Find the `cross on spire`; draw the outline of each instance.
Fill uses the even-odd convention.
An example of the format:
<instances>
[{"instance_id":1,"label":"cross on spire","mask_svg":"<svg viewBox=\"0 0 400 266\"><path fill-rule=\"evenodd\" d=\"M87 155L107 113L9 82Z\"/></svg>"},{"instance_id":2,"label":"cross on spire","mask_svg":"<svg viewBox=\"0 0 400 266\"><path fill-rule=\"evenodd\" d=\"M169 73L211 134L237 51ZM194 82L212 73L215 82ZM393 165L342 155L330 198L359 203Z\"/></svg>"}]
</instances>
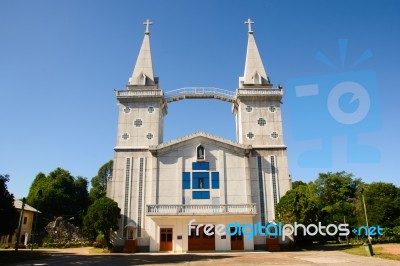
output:
<instances>
[{"instance_id":1,"label":"cross on spire","mask_svg":"<svg viewBox=\"0 0 400 266\"><path fill-rule=\"evenodd\" d=\"M146 25L146 29L145 33L148 34L149 34L149 26L153 24L148 18L145 22L142 23L145 25Z\"/></svg>"},{"instance_id":2,"label":"cross on spire","mask_svg":"<svg viewBox=\"0 0 400 266\"><path fill-rule=\"evenodd\" d=\"M251 28L251 24L254 24L254 21L251 21L250 17L248 20L243 23L248 24L248 31L249 33L253 33L252 29Z\"/></svg>"}]
</instances>

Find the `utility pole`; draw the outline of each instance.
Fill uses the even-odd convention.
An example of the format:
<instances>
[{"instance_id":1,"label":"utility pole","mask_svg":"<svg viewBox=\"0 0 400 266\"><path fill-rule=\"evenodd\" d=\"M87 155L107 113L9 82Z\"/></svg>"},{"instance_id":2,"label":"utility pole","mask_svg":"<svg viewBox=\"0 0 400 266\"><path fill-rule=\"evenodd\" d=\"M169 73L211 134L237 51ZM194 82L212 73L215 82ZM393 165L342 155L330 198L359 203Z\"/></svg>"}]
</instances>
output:
<instances>
[{"instance_id":1,"label":"utility pole","mask_svg":"<svg viewBox=\"0 0 400 266\"><path fill-rule=\"evenodd\" d=\"M346 235L346 241L347 247L349 244L349 242L348 235ZM344 216L344 224L346 224L346 216Z\"/></svg>"},{"instance_id":2,"label":"utility pole","mask_svg":"<svg viewBox=\"0 0 400 266\"><path fill-rule=\"evenodd\" d=\"M368 220L366 206L364 197L363 192L362 190L361 192L362 198L364 209L365 216L367 229L369 244L371 244L371 239L369 231L369 225Z\"/></svg>"}]
</instances>

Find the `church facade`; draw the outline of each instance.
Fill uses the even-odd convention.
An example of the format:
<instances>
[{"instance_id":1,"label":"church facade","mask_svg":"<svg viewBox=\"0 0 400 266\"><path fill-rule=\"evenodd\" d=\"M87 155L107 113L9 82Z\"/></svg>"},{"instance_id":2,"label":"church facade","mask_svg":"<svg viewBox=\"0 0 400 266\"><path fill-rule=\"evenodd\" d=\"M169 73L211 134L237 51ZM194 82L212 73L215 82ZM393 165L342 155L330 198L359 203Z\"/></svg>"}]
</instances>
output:
<instances>
[{"instance_id":1,"label":"church facade","mask_svg":"<svg viewBox=\"0 0 400 266\"><path fill-rule=\"evenodd\" d=\"M114 167L112 179L108 181L107 196L115 200L121 209L121 217L118 231L113 234L113 245L129 247L131 241L135 241L136 250L156 252L160 251L183 252L199 250L210 250L221 251L266 249L267 236L245 237L239 230L248 224L265 224L275 220L275 207L279 200L291 187L291 181L288 170L286 146L284 145L280 104L283 94L282 86L273 87L265 70L251 28L253 22L248 19L248 41L244 75L239 78L239 88L234 92L229 93L218 89L195 91L186 90L172 96L167 96L160 87L158 78L154 76L150 45L149 21L145 21L146 29L135 67L125 90L115 91L119 109L117 142L114 150ZM163 142L163 120L167 113L167 105L176 100L199 97L212 98L232 102L232 111L236 119L236 142L201 132L194 133L169 142ZM236 224L235 228L227 228L228 235L217 227L221 224L225 225Z\"/></svg>"}]
</instances>

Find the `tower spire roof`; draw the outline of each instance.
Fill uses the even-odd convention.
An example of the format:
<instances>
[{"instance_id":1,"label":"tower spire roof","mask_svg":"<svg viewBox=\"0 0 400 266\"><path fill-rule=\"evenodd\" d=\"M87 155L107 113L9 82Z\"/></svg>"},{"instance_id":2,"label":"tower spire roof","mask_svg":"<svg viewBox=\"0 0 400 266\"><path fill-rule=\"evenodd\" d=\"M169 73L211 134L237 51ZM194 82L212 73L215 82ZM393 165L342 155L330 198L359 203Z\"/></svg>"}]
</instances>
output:
<instances>
[{"instance_id":1,"label":"tower spire roof","mask_svg":"<svg viewBox=\"0 0 400 266\"><path fill-rule=\"evenodd\" d=\"M149 33L149 26L153 24L148 19L143 23L146 27L146 31L145 29L144 37L134 69L132 75L129 79L128 85L155 85L155 79L153 71L152 59L151 54Z\"/></svg>"},{"instance_id":2,"label":"tower spire roof","mask_svg":"<svg viewBox=\"0 0 400 266\"><path fill-rule=\"evenodd\" d=\"M243 23L248 24L248 43L247 47L246 60L244 72L244 77L240 80L245 85L263 85L270 84L269 79L264 68L253 34L251 25L255 23L249 19Z\"/></svg>"}]
</instances>

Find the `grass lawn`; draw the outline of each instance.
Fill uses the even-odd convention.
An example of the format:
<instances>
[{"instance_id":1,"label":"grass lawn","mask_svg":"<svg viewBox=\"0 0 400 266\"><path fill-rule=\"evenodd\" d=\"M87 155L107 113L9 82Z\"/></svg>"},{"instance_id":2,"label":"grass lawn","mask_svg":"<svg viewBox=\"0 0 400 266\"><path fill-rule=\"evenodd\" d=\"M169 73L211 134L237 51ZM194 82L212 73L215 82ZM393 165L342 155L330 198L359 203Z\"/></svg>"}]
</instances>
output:
<instances>
[{"instance_id":1,"label":"grass lawn","mask_svg":"<svg viewBox=\"0 0 400 266\"><path fill-rule=\"evenodd\" d=\"M400 244L375 244L371 247L373 248L374 256L376 257L400 261ZM357 255L366 256L366 254L365 247L361 245L352 245L347 248L343 248L342 251L350 254Z\"/></svg>"},{"instance_id":2,"label":"grass lawn","mask_svg":"<svg viewBox=\"0 0 400 266\"><path fill-rule=\"evenodd\" d=\"M8 250L0 250L0 265L4 265L8 264L21 262L29 260L36 260L45 258L50 257L50 255L42 252L38 252L34 251L32 252L29 250L19 250L17 253L16 251L7 249Z\"/></svg>"},{"instance_id":3,"label":"grass lawn","mask_svg":"<svg viewBox=\"0 0 400 266\"><path fill-rule=\"evenodd\" d=\"M93 248L95 247L91 248L87 251L89 251L89 254L93 254L106 253L111 253L108 249L98 248Z\"/></svg>"}]
</instances>

